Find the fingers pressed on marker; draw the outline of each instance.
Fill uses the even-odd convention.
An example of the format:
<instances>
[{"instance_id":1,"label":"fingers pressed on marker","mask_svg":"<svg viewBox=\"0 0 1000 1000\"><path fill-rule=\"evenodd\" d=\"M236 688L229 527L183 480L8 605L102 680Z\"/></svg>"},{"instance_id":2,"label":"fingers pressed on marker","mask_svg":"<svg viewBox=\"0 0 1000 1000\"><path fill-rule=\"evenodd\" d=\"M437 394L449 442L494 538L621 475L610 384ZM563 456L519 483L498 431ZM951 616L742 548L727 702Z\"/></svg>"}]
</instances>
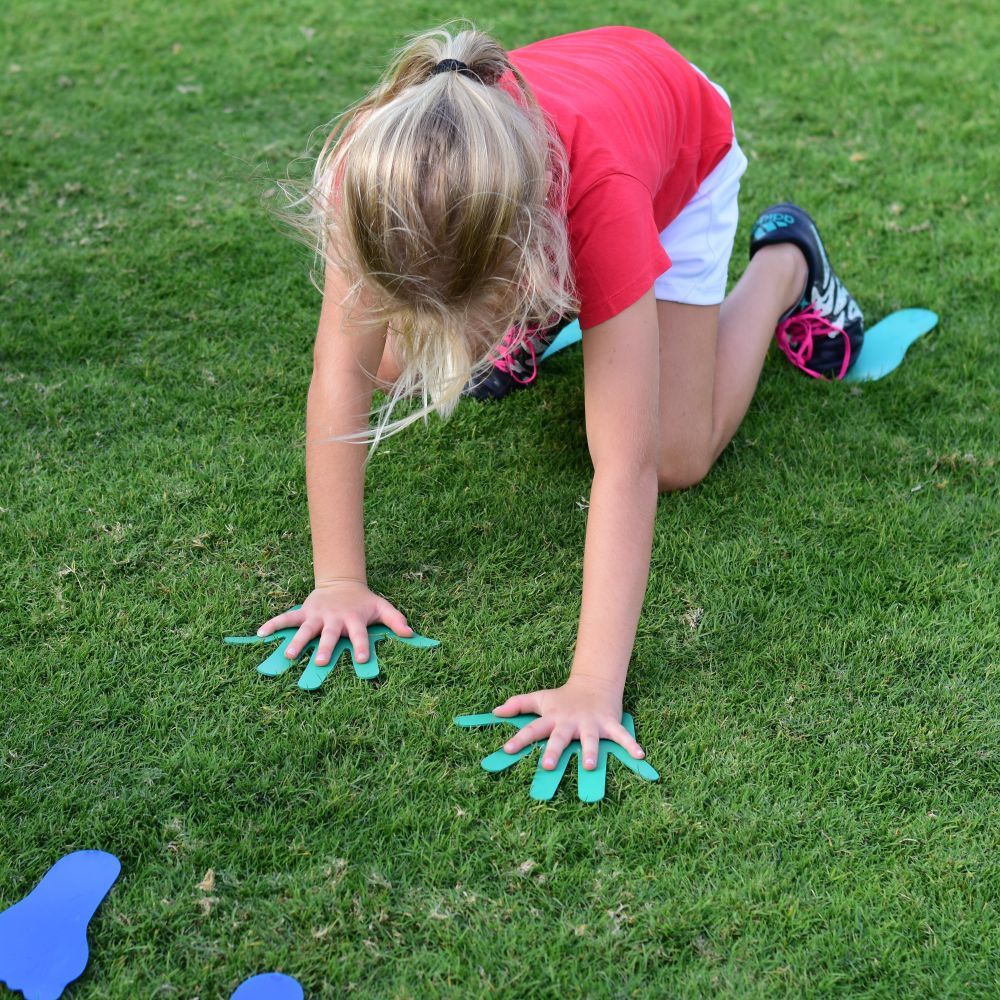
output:
<instances>
[{"instance_id":1,"label":"fingers pressed on marker","mask_svg":"<svg viewBox=\"0 0 1000 1000\"><path fill-rule=\"evenodd\" d=\"M620 724L616 724L608 727L608 736L623 747L634 757L638 759L643 759L645 755L641 747L635 739L628 731L625 727Z\"/></svg>"},{"instance_id":2,"label":"fingers pressed on marker","mask_svg":"<svg viewBox=\"0 0 1000 1000\"><path fill-rule=\"evenodd\" d=\"M589 730L581 734L581 752L585 770L592 770L596 767L598 755L599 736L597 730Z\"/></svg>"},{"instance_id":3,"label":"fingers pressed on marker","mask_svg":"<svg viewBox=\"0 0 1000 1000\"><path fill-rule=\"evenodd\" d=\"M346 623L346 630L354 651L355 659L359 662L366 662L369 658L369 638L367 629L363 622L351 620Z\"/></svg>"},{"instance_id":4,"label":"fingers pressed on marker","mask_svg":"<svg viewBox=\"0 0 1000 1000\"><path fill-rule=\"evenodd\" d=\"M555 767L567 745L571 742L573 735L572 730L564 729L554 729L550 736L543 755L542 764L543 768L550 770Z\"/></svg>"},{"instance_id":5,"label":"fingers pressed on marker","mask_svg":"<svg viewBox=\"0 0 1000 1000\"><path fill-rule=\"evenodd\" d=\"M329 661L333 649L340 635L340 631L339 627L333 626L327 626L323 630L316 654L316 663L319 665L326 665Z\"/></svg>"},{"instance_id":6,"label":"fingers pressed on marker","mask_svg":"<svg viewBox=\"0 0 1000 1000\"><path fill-rule=\"evenodd\" d=\"M513 753L534 742L546 738L551 730L552 723L539 719L526 726L504 744L504 749L509 753Z\"/></svg>"},{"instance_id":7,"label":"fingers pressed on marker","mask_svg":"<svg viewBox=\"0 0 1000 1000\"><path fill-rule=\"evenodd\" d=\"M293 637L285 653L286 657L293 659L297 657L305 645L316 635L319 630L314 623L308 622L303 622Z\"/></svg>"}]
</instances>

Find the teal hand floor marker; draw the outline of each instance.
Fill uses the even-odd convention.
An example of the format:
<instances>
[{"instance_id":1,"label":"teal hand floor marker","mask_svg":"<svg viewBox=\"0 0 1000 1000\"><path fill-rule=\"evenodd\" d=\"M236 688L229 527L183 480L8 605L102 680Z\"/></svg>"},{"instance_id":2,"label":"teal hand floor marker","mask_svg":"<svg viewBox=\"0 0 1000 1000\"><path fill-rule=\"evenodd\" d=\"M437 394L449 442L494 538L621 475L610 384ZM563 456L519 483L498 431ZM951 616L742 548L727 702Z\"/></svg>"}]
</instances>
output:
<instances>
[{"instance_id":1,"label":"teal hand floor marker","mask_svg":"<svg viewBox=\"0 0 1000 1000\"><path fill-rule=\"evenodd\" d=\"M911 308L897 311L889 315L865 332L862 348L857 359L843 379L847 383L878 380L893 371L899 366L912 343L936 326L938 318L934 312L925 309Z\"/></svg>"},{"instance_id":2,"label":"teal hand floor marker","mask_svg":"<svg viewBox=\"0 0 1000 1000\"><path fill-rule=\"evenodd\" d=\"M13 991L20 991L26 1000L57 1000L69 984L82 974L89 959L87 931L90 920L120 874L121 866L117 857L103 851L85 850L71 853L56 861L29 895L0 913L0 981Z\"/></svg>"},{"instance_id":3,"label":"teal hand floor marker","mask_svg":"<svg viewBox=\"0 0 1000 1000\"><path fill-rule=\"evenodd\" d=\"M230 1000L304 1000L304 992L302 987L293 977L280 973L263 973L251 977L240 984L231 996Z\"/></svg>"},{"instance_id":4,"label":"teal hand floor marker","mask_svg":"<svg viewBox=\"0 0 1000 1000\"><path fill-rule=\"evenodd\" d=\"M613 756L645 780L658 781L659 773L644 760L636 760L621 746L612 740L600 739L595 770L586 770L583 766L580 741L573 741L565 748L556 765L551 771L543 768L541 762L547 740L537 741L512 754L501 748L483 759L481 765L487 772L496 773L506 770L538 748L541 752L530 791L531 799L547 801L553 798L573 756L578 755L578 793L580 801L593 802L602 800L605 796L608 757ZM536 715L526 714L503 718L490 713L457 716L454 723L466 728L504 724L513 725L519 730L536 719ZM622 715L622 724L634 738L635 730L633 717L628 712Z\"/></svg>"},{"instance_id":5,"label":"teal hand floor marker","mask_svg":"<svg viewBox=\"0 0 1000 1000\"><path fill-rule=\"evenodd\" d=\"M309 659L298 682L298 688L305 690L318 689L337 663L345 650L349 652L356 675L359 679L370 680L378 676L380 672L376 648L377 643L391 637L409 646L426 649L438 646L439 642L414 633L412 637L399 635L383 624L372 624L367 627L370 645L369 660L361 662L357 660L352 642L343 635L333 649L329 662L323 666L316 663L319 641L319 636L311 640L303 647L300 655L308 653ZM292 627L278 630L267 636L226 636L223 641L229 644L258 644L278 642L278 646L270 654L257 668L261 674L273 677L283 675L290 667L293 661L284 654L298 628ZM292 610L298 610L300 606L295 606Z\"/></svg>"}]
</instances>

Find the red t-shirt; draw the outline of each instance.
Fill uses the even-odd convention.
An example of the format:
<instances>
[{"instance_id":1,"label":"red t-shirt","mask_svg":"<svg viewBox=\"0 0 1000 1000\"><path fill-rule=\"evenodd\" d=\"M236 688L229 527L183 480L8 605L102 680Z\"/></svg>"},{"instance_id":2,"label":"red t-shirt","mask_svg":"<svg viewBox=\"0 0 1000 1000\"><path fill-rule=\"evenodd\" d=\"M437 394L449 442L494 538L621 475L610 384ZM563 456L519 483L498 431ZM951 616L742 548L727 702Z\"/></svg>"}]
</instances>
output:
<instances>
[{"instance_id":1,"label":"red t-shirt","mask_svg":"<svg viewBox=\"0 0 1000 1000\"><path fill-rule=\"evenodd\" d=\"M542 109L552 118L569 156L567 219L574 277L581 302L579 320L585 329L609 319L636 301L672 263L659 243L659 234L678 214L731 146L733 130L730 107L712 84L657 34L633 27L613 25L547 38L510 52L509 58L531 87ZM508 74L503 86L516 85Z\"/></svg>"}]
</instances>

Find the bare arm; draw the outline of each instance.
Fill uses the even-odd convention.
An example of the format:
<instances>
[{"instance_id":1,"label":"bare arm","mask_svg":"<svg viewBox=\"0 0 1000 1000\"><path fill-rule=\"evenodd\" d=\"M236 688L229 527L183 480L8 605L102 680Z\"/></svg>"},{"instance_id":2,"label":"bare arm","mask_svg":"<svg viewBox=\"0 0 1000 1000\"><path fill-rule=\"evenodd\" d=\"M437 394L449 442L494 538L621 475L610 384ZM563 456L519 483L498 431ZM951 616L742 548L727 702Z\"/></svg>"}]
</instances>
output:
<instances>
[{"instance_id":1,"label":"bare arm","mask_svg":"<svg viewBox=\"0 0 1000 1000\"><path fill-rule=\"evenodd\" d=\"M339 274L332 269L327 272L307 406L306 474L314 562L315 588L300 607L270 619L258 630L261 636L292 625L299 628L285 652L294 659L308 642L319 634L316 663L326 664L341 634L349 637L360 662L369 659L368 625L379 620L403 636L412 634L404 615L384 598L371 592L367 587L363 519L366 443L330 440L367 429L374 384L371 374L376 371L384 348L386 329L364 332L345 315L341 303L347 290Z\"/></svg>"},{"instance_id":2,"label":"bare arm","mask_svg":"<svg viewBox=\"0 0 1000 1000\"><path fill-rule=\"evenodd\" d=\"M585 398L587 440L594 468L585 544L581 617L572 673L597 678L623 690L648 578L657 495L657 457L659 433L659 335L655 300L651 289L644 297L618 315L584 333Z\"/></svg>"},{"instance_id":3,"label":"bare arm","mask_svg":"<svg viewBox=\"0 0 1000 1000\"><path fill-rule=\"evenodd\" d=\"M329 439L367 429L374 384L368 373L376 371L384 348L386 329L364 336L346 322L341 302L346 291L340 275L330 267L326 276L323 304L314 352L314 368L307 402L306 473L316 586L347 579L366 584L363 518L366 443L334 441Z\"/></svg>"},{"instance_id":4,"label":"bare arm","mask_svg":"<svg viewBox=\"0 0 1000 1000\"><path fill-rule=\"evenodd\" d=\"M595 767L599 737L610 737L640 758L643 750L621 725L622 694L648 577L658 487L657 466L659 438L659 330L653 289L610 320L583 332L587 437L594 468L585 546L582 606L578 639L569 679L562 687L513 697L494 711L501 716L533 711L540 716L504 745L512 753L533 741L549 737L542 766L553 768L566 745L576 737L581 740L585 768Z\"/></svg>"}]
</instances>

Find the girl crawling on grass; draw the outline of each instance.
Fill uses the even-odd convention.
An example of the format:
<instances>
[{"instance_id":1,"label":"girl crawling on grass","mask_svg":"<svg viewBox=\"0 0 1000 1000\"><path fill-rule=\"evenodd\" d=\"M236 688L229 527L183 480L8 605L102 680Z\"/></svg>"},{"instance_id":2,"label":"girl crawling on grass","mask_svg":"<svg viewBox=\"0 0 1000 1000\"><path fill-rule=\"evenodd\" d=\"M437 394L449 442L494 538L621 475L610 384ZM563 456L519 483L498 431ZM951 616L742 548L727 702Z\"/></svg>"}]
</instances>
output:
<instances>
[{"instance_id":1,"label":"girl crawling on grass","mask_svg":"<svg viewBox=\"0 0 1000 1000\"><path fill-rule=\"evenodd\" d=\"M367 587L362 518L366 455L364 446L434 411L448 417L463 394L494 398L535 379L537 358L562 322L577 314L582 328L586 436L594 470L585 543L580 622L569 675L560 687L515 695L495 709L497 715L538 714L504 745L510 752L547 737L543 766L552 769L570 740L581 740L585 768L595 767L599 738L616 740L638 758L644 752L621 724L623 690L648 576L657 494L691 487L705 476L738 428L749 406L772 335L798 367L814 376L843 375L862 342L862 313L833 271L814 223L802 209L784 202L761 213L753 228L748 266L728 297L724 291L737 222L737 193L747 161L736 140L727 94L657 35L634 27L604 27L553 37L507 52L491 37L466 25L421 33L400 49L375 89L341 116L318 160L308 199L310 225L326 270L307 412L307 483L316 586L300 608L267 620L258 634L298 627L286 654L293 659L318 635L317 664L326 664L339 637L347 635L362 662L370 655L366 625L380 621L404 636L413 634L400 610ZM423 405L392 422L395 402L415 394ZM374 388L387 393L374 427L369 428Z\"/></svg>"}]
</instances>

